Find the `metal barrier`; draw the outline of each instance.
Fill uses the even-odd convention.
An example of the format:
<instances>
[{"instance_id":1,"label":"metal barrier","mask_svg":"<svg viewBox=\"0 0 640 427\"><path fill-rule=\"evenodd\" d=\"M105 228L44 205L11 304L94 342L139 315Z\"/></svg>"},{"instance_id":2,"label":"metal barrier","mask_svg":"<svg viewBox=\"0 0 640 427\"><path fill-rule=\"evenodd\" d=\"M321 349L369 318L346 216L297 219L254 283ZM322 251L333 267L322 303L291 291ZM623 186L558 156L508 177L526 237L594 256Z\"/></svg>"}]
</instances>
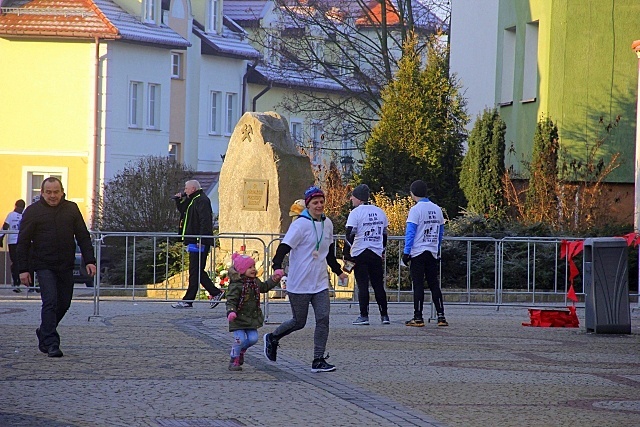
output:
<instances>
[{"instance_id":1,"label":"metal barrier","mask_svg":"<svg viewBox=\"0 0 640 427\"><path fill-rule=\"evenodd\" d=\"M568 260L560 261L560 243L572 238L527 238L507 237L500 239L484 237L445 237L440 252L440 282L446 304L480 304L500 306L516 304L567 303L566 295L568 288ZM97 263L97 273L93 290L94 316L99 316L99 302L108 297L130 296L131 300L158 301L180 300L188 285L187 257L179 235L175 233L92 232ZM219 272L234 251L249 252L262 262L263 280L271 273L271 260L283 235L263 233L249 234L231 233L212 236L187 236L199 239L206 237L213 239L212 249L205 268L215 282ZM400 266L404 236L389 236L384 258L384 284L390 304L412 302L413 291L408 269ZM354 279L351 274L348 288L337 287L337 276L330 274L332 303L353 303L357 301ZM286 300L286 289L277 289L263 299L265 318L268 322L270 304ZM334 235L336 258L341 259L341 249L344 245L344 236ZM575 290L578 295L584 294L581 280L576 280ZM206 302L205 291L199 290L199 298ZM425 302L430 302L430 292Z\"/></svg>"}]
</instances>

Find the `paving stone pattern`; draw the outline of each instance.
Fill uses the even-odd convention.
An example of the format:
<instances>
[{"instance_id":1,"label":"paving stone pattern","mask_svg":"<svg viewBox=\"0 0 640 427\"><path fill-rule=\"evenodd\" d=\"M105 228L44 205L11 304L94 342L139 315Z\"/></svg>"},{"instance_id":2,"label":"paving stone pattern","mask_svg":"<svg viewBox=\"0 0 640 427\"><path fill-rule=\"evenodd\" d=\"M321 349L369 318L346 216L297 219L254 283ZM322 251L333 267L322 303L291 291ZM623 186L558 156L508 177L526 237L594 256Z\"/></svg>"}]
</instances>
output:
<instances>
[{"instance_id":1,"label":"paving stone pattern","mask_svg":"<svg viewBox=\"0 0 640 427\"><path fill-rule=\"evenodd\" d=\"M277 363L268 362L262 354L262 336L290 317L288 302L270 305L270 323L260 329L260 342L247 352L242 372L227 370L231 341L223 304L212 310L207 304L197 304L190 310L173 310L168 303L112 298L100 302L100 317L88 320L94 311L92 301L80 293L59 328L64 358L49 358L38 351L35 330L39 321L40 300L0 290L0 426L94 427L99 426L186 427L293 426L638 426L640 418L640 311L632 311L632 335L598 335L584 333L584 309L578 310L582 328L574 329L523 327L529 316L526 307L446 306L449 328L428 323L422 329L403 326L412 313L411 304L390 305L391 325L381 325L372 303L369 327L350 325L358 315L357 304L332 304L328 361L338 367L334 373L310 373L314 323L312 309L306 327L281 340Z\"/></svg>"}]
</instances>

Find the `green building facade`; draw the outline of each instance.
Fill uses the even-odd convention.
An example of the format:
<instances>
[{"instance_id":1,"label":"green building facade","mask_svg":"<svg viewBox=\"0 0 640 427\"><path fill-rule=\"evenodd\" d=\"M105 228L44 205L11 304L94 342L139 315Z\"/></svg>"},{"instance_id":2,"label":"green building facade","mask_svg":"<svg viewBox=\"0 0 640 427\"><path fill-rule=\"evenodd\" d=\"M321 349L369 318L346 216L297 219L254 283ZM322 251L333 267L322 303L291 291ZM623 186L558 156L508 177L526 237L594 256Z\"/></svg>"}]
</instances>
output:
<instances>
[{"instance_id":1,"label":"green building facade","mask_svg":"<svg viewBox=\"0 0 640 427\"><path fill-rule=\"evenodd\" d=\"M537 121L543 116L549 116L558 127L561 146L569 151L571 156L584 159L589 146L606 134L605 128L609 123L614 124L607 141L598 154L607 162L615 152L620 154L621 165L607 177L609 182L634 185L637 67L637 58L629 46L640 34L640 0L499 0L496 98L501 114L507 125L507 166L527 177L521 161L531 159L533 137Z\"/></svg>"}]
</instances>

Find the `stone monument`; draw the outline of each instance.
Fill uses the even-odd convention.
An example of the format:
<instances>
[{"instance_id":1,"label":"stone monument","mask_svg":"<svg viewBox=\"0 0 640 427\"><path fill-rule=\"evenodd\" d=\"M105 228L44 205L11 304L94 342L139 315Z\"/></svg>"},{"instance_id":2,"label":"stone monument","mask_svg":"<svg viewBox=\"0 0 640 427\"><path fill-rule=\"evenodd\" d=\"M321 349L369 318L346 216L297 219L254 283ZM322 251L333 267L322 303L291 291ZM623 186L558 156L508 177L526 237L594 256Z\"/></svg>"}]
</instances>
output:
<instances>
[{"instance_id":1,"label":"stone monument","mask_svg":"<svg viewBox=\"0 0 640 427\"><path fill-rule=\"evenodd\" d=\"M287 121L275 112L256 113L247 111L240 119L233 132L220 173L219 184L219 234L240 233L250 235L260 233L267 233L275 236L285 232L290 224L289 208L295 200L303 197L304 191L315 182L309 157L299 153L291 138ZM235 239L221 239L221 249L225 252L233 250L240 251L242 246L247 253L257 251L261 259L263 246L259 241L247 239L242 245ZM264 235L261 239L267 244L273 239Z\"/></svg>"}]
</instances>

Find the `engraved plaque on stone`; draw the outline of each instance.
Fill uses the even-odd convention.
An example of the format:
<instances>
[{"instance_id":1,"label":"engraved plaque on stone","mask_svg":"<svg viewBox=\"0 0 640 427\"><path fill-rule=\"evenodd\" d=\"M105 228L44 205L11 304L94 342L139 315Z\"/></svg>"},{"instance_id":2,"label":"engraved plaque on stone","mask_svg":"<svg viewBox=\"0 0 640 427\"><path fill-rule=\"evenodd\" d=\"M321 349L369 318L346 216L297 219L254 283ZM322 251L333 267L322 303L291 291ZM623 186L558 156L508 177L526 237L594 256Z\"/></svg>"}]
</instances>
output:
<instances>
[{"instance_id":1,"label":"engraved plaque on stone","mask_svg":"<svg viewBox=\"0 0 640 427\"><path fill-rule=\"evenodd\" d=\"M243 203L242 210L259 211L267 211L268 180L252 179L244 179L243 192Z\"/></svg>"}]
</instances>

